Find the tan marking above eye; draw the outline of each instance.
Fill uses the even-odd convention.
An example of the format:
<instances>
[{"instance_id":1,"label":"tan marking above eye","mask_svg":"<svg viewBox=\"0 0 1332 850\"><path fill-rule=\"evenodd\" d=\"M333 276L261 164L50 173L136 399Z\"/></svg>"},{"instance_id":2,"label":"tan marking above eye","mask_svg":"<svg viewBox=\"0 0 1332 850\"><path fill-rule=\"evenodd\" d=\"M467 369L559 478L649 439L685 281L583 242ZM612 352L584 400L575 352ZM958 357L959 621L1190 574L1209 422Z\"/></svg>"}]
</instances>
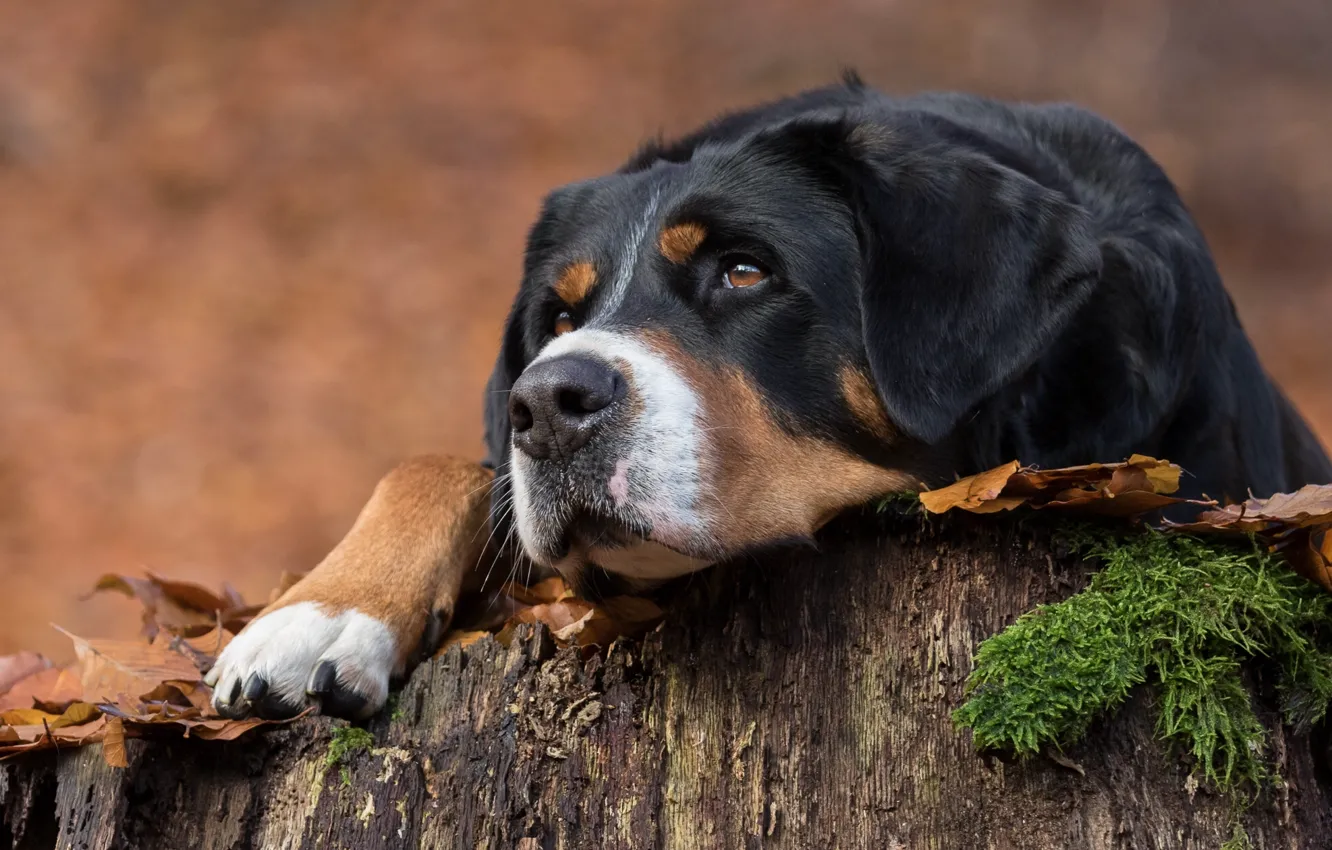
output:
<instances>
[{"instance_id":1,"label":"tan marking above eye","mask_svg":"<svg viewBox=\"0 0 1332 850\"><path fill-rule=\"evenodd\" d=\"M658 246L662 255L672 263L682 265L688 262L708 235L706 229L703 225L693 222L684 222L664 228L659 237Z\"/></svg>"},{"instance_id":2,"label":"tan marking above eye","mask_svg":"<svg viewBox=\"0 0 1332 850\"><path fill-rule=\"evenodd\" d=\"M561 312L556 318L553 327L553 335L559 336L575 330L576 326L572 316L567 312Z\"/></svg>"},{"instance_id":3,"label":"tan marking above eye","mask_svg":"<svg viewBox=\"0 0 1332 850\"><path fill-rule=\"evenodd\" d=\"M571 264L564 268L555 282L554 287L556 293L566 304L573 306L583 301L596 285L597 277L595 268L590 262L580 261Z\"/></svg>"},{"instance_id":4,"label":"tan marking above eye","mask_svg":"<svg viewBox=\"0 0 1332 850\"><path fill-rule=\"evenodd\" d=\"M742 288L751 286L761 283L767 279L767 273L757 265L749 262L739 262L731 265L725 273L723 278L726 286L733 288Z\"/></svg>"}]
</instances>

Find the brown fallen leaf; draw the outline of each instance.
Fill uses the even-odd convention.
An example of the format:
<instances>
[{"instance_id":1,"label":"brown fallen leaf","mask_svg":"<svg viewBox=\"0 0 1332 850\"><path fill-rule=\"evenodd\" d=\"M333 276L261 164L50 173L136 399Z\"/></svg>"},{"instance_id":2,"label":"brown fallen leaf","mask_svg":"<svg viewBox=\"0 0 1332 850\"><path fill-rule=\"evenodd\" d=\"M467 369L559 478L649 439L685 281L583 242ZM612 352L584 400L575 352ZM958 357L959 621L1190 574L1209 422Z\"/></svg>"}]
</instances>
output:
<instances>
[{"instance_id":1,"label":"brown fallen leaf","mask_svg":"<svg viewBox=\"0 0 1332 850\"><path fill-rule=\"evenodd\" d=\"M1134 454L1124 463L1093 464L1048 470L1022 466L1016 461L961 479L950 486L920 493L921 505L930 513L941 513L954 509L984 514L1013 509L1021 504L1040 509L1059 509L1113 516L1134 516L1177 504L1214 505L1210 503L1178 498L1170 495L1178 490L1181 469L1169 462Z\"/></svg>"},{"instance_id":2,"label":"brown fallen leaf","mask_svg":"<svg viewBox=\"0 0 1332 850\"><path fill-rule=\"evenodd\" d=\"M120 693L147 693L165 680L197 681L201 678L194 661L172 648L172 639L161 634L150 644L133 641L84 639L56 626L74 643L85 699L110 700Z\"/></svg>"},{"instance_id":3,"label":"brown fallen leaf","mask_svg":"<svg viewBox=\"0 0 1332 850\"><path fill-rule=\"evenodd\" d=\"M642 597L618 596L603 600L594 607L591 617L586 620L574 638L580 647L600 646L605 648L620 637L636 637L656 625L664 618L665 612L653 601Z\"/></svg>"},{"instance_id":4,"label":"brown fallen leaf","mask_svg":"<svg viewBox=\"0 0 1332 850\"><path fill-rule=\"evenodd\" d=\"M1000 498L1012 477L1018 473L1020 466L1016 460L1002 466L971 476L966 477L940 489L921 492L919 498L923 507L931 513L942 513L954 508L958 508L978 513L987 513L1010 509L1022 503L1023 499L1015 497Z\"/></svg>"},{"instance_id":5,"label":"brown fallen leaf","mask_svg":"<svg viewBox=\"0 0 1332 850\"><path fill-rule=\"evenodd\" d=\"M196 654L196 663L206 659L208 667L229 643L233 638L235 633L223 627L216 627L207 633L194 637L182 637L182 641L193 649Z\"/></svg>"},{"instance_id":6,"label":"brown fallen leaf","mask_svg":"<svg viewBox=\"0 0 1332 850\"><path fill-rule=\"evenodd\" d=\"M175 690L185 701L189 705L204 712L211 712L212 689L201 681L169 680L162 683L159 688ZM145 696L145 700L149 697Z\"/></svg>"},{"instance_id":7,"label":"brown fallen leaf","mask_svg":"<svg viewBox=\"0 0 1332 850\"><path fill-rule=\"evenodd\" d=\"M0 656L0 697L8 692L15 684L52 666L51 662L39 654L25 651L12 655Z\"/></svg>"},{"instance_id":8,"label":"brown fallen leaf","mask_svg":"<svg viewBox=\"0 0 1332 850\"><path fill-rule=\"evenodd\" d=\"M570 598L550 603L536 604L517 612L497 635L497 639L506 646L510 643L515 629L520 624L542 623L551 631L552 635L563 635L555 639L563 644L569 644L581 629L581 624L591 617L593 607L592 603L579 599Z\"/></svg>"},{"instance_id":9,"label":"brown fallen leaf","mask_svg":"<svg viewBox=\"0 0 1332 850\"><path fill-rule=\"evenodd\" d=\"M270 721L257 718L248 718L241 720L207 720L185 725L184 737L191 737L203 740L231 741L256 728L273 724L280 721Z\"/></svg>"},{"instance_id":10,"label":"brown fallen leaf","mask_svg":"<svg viewBox=\"0 0 1332 850\"><path fill-rule=\"evenodd\" d=\"M80 746L101 740L107 720L100 716L91 722L79 725L56 728L52 728L48 724L0 727L0 762L25 752L59 747Z\"/></svg>"},{"instance_id":11,"label":"brown fallen leaf","mask_svg":"<svg viewBox=\"0 0 1332 850\"><path fill-rule=\"evenodd\" d=\"M441 655L453 646L457 645L464 649L482 639L491 636L492 632L484 630L453 630L448 632L437 651L436 656Z\"/></svg>"},{"instance_id":12,"label":"brown fallen leaf","mask_svg":"<svg viewBox=\"0 0 1332 850\"><path fill-rule=\"evenodd\" d=\"M1295 533L1285 546L1279 547L1297 572L1327 590L1332 591L1332 531L1325 529L1301 529Z\"/></svg>"},{"instance_id":13,"label":"brown fallen leaf","mask_svg":"<svg viewBox=\"0 0 1332 850\"><path fill-rule=\"evenodd\" d=\"M517 626L526 623L540 623L546 626L557 643L561 645L574 645L585 648L609 646L616 638L637 636L657 624L664 616L664 612L654 601L640 597L618 596L595 603L572 597L566 598L554 603L535 605L516 614L496 637L501 643L508 645Z\"/></svg>"},{"instance_id":14,"label":"brown fallen leaf","mask_svg":"<svg viewBox=\"0 0 1332 850\"><path fill-rule=\"evenodd\" d=\"M126 736L123 721L119 718L111 718L107 720L103 741L103 756L107 765L113 768L128 768L128 761L126 747Z\"/></svg>"},{"instance_id":15,"label":"brown fallen leaf","mask_svg":"<svg viewBox=\"0 0 1332 850\"><path fill-rule=\"evenodd\" d=\"M531 586L522 585L515 582L506 582L501 591L506 593L520 603L528 605L549 604L574 597L574 593L567 586L562 578L556 576L541 581Z\"/></svg>"},{"instance_id":16,"label":"brown fallen leaf","mask_svg":"<svg viewBox=\"0 0 1332 850\"><path fill-rule=\"evenodd\" d=\"M79 672L72 668L48 668L19 681L13 685L7 693L0 697L0 710L60 705L82 699L83 689Z\"/></svg>"},{"instance_id":17,"label":"brown fallen leaf","mask_svg":"<svg viewBox=\"0 0 1332 850\"><path fill-rule=\"evenodd\" d=\"M1265 499L1250 498L1244 502L1225 506L1201 513L1194 522L1185 524L1169 524L1171 528L1190 531L1228 530L1246 534L1314 527L1332 527L1332 485L1308 485L1292 493L1277 494Z\"/></svg>"},{"instance_id":18,"label":"brown fallen leaf","mask_svg":"<svg viewBox=\"0 0 1332 850\"><path fill-rule=\"evenodd\" d=\"M25 725L35 725L39 726L46 722L50 722L56 720L58 716L36 709L15 709L7 711L0 712L0 724L15 727Z\"/></svg>"},{"instance_id":19,"label":"brown fallen leaf","mask_svg":"<svg viewBox=\"0 0 1332 850\"><path fill-rule=\"evenodd\" d=\"M1048 470L1023 468L1016 461L958 481L946 487L920 494L921 503L930 513L941 513L955 508L977 513L990 513L1025 505L1038 509L1056 509L1093 514L1129 517L1145 514L1175 504L1190 504L1204 508L1191 523L1163 523L1167 530L1207 534L1259 535L1273 551L1281 551L1297 572L1332 592L1332 485L1309 485L1297 491L1220 507L1213 502L1180 499L1170 495L1178 490L1181 469L1165 461L1135 454L1122 464L1096 464Z\"/></svg>"},{"instance_id":20,"label":"brown fallen leaf","mask_svg":"<svg viewBox=\"0 0 1332 850\"><path fill-rule=\"evenodd\" d=\"M84 702L75 702L66 708L64 712L48 724L51 729L59 729L67 727L79 726L90 723L101 717L101 712L95 705Z\"/></svg>"},{"instance_id":21,"label":"brown fallen leaf","mask_svg":"<svg viewBox=\"0 0 1332 850\"><path fill-rule=\"evenodd\" d=\"M231 601L199 585L188 582L175 580L159 576L149 571L144 571L147 578L158 586L168 599L185 608L207 612L227 611L232 605Z\"/></svg>"},{"instance_id":22,"label":"brown fallen leaf","mask_svg":"<svg viewBox=\"0 0 1332 850\"><path fill-rule=\"evenodd\" d=\"M150 640L162 629L177 632L209 627L217 620L217 613L212 610L198 610L184 606L167 596L164 590L152 578L140 578L115 574L104 574L94 585L91 593L116 592L137 600L142 605L141 620L141 633Z\"/></svg>"},{"instance_id":23,"label":"brown fallen leaf","mask_svg":"<svg viewBox=\"0 0 1332 850\"><path fill-rule=\"evenodd\" d=\"M209 631L220 623L238 632L263 606L248 606L235 590L229 586L224 587L222 594L217 594L197 584L166 578L147 572L143 578L110 573L102 576L95 584L91 592L117 592L139 601L142 606L142 633L151 640L161 629L180 635L195 636Z\"/></svg>"},{"instance_id":24,"label":"brown fallen leaf","mask_svg":"<svg viewBox=\"0 0 1332 850\"><path fill-rule=\"evenodd\" d=\"M1206 534L1257 535L1273 550L1284 554L1294 569L1306 578L1332 592L1332 485L1308 485L1292 493L1277 494L1265 499L1251 498L1241 503L1233 504L1203 512L1190 523L1165 523L1169 530Z\"/></svg>"}]
</instances>

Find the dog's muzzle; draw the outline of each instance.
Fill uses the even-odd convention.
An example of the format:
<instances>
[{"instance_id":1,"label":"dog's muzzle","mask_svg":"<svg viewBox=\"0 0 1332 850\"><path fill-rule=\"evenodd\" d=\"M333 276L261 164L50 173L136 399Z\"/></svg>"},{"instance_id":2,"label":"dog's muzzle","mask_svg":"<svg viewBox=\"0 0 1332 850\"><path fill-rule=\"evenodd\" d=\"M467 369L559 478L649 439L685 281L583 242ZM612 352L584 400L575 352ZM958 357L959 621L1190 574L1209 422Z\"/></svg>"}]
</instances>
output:
<instances>
[{"instance_id":1,"label":"dog's muzzle","mask_svg":"<svg viewBox=\"0 0 1332 850\"><path fill-rule=\"evenodd\" d=\"M615 409L626 394L626 381L618 371L601 361L588 355L571 354L532 364L515 383L510 394L509 407L514 447L535 460L567 460L586 444L615 415Z\"/></svg>"}]
</instances>

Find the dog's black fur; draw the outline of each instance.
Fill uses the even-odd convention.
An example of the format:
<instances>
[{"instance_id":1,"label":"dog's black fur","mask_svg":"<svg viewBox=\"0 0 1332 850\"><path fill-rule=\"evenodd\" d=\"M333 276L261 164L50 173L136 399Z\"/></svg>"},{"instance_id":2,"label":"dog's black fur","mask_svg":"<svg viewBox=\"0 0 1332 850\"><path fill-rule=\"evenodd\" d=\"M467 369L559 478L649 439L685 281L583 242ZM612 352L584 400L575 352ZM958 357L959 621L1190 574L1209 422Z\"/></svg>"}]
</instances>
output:
<instances>
[{"instance_id":1,"label":"dog's black fur","mask_svg":"<svg viewBox=\"0 0 1332 850\"><path fill-rule=\"evenodd\" d=\"M633 272L633 295L608 316L594 294L574 318L617 328L665 328L694 358L737 367L754 382L785 428L839 443L877 465L906 469L934 485L1014 459L1046 467L1122 459L1134 452L1172 459L1187 469L1182 495L1232 500L1332 481L1332 465L1310 430L1264 372L1225 292L1204 239L1162 169L1117 127L1075 106L1011 104L953 93L889 98L851 77L842 83L718 119L677 142L649 144L614 174L554 191L530 235L522 282L487 396L487 439L492 465L505 468L510 431L504 393L548 339L559 305L548 283L555 267L577 255L612 259L651 197L668 220L703 221L709 234L696 259L683 269L658 258ZM867 369L900 438L878 440L851 416L836 388L836 365L848 358ZM752 256L772 273L764 291L724 290L715 285L724 260ZM494 500L506 499L502 480Z\"/></svg>"}]
</instances>

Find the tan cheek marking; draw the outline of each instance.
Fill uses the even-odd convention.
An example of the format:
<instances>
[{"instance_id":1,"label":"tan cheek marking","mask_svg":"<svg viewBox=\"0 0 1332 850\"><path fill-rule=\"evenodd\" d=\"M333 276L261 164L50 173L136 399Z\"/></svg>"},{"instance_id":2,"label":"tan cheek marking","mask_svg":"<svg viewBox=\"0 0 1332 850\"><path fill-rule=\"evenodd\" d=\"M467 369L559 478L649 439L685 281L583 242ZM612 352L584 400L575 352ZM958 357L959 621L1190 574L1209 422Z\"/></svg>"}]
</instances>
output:
<instances>
[{"instance_id":1,"label":"tan cheek marking","mask_svg":"<svg viewBox=\"0 0 1332 850\"><path fill-rule=\"evenodd\" d=\"M597 279L595 268L590 262L582 261L570 264L562 271L554 285L554 289L563 302L571 306L575 305L583 301L596 285Z\"/></svg>"},{"instance_id":2,"label":"tan cheek marking","mask_svg":"<svg viewBox=\"0 0 1332 850\"><path fill-rule=\"evenodd\" d=\"M839 371L839 380L843 396L851 413L863 427L872 434L886 441L891 441L895 436L895 430L890 422L885 409L870 379L863 371L850 365L843 365Z\"/></svg>"},{"instance_id":3,"label":"tan cheek marking","mask_svg":"<svg viewBox=\"0 0 1332 850\"><path fill-rule=\"evenodd\" d=\"M487 537L489 487L494 475L475 463L447 457L427 456L406 461L383 478L346 536L314 570L269 606L264 613L304 601L317 603L330 616L353 608L384 623L397 639L400 667L417 647L429 616L435 609L451 615L464 579L480 560Z\"/></svg>"},{"instance_id":4,"label":"tan cheek marking","mask_svg":"<svg viewBox=\"0 0 1332 850\"><path fill-rule=\"evenodd\" d=\"M774 539L812 534L846 508L862 504L875 496L921 486L919 481L905 472L876 466L830 442L812 437L791 435L781 428L758 390L738 369L717 370L685 354L671 337L658 331L645 334L648 343L682 372L700 398L708 426L702 472L704 480L704 509L708 515L713 538L729 549Z\"/></svg>"},{"instance_id":5,"label":"tan cheek marking","mask_svg":"<svg viewBox=\"0 0 1332 850\"><path fill-rule=\"evenodd\" d=\"M706 237L706 229L700 224L692 222L685 222L662 229L659 239L658 246L661 254L674 264L681 265L687 263Z\"/></svg>"}]
</instances>

